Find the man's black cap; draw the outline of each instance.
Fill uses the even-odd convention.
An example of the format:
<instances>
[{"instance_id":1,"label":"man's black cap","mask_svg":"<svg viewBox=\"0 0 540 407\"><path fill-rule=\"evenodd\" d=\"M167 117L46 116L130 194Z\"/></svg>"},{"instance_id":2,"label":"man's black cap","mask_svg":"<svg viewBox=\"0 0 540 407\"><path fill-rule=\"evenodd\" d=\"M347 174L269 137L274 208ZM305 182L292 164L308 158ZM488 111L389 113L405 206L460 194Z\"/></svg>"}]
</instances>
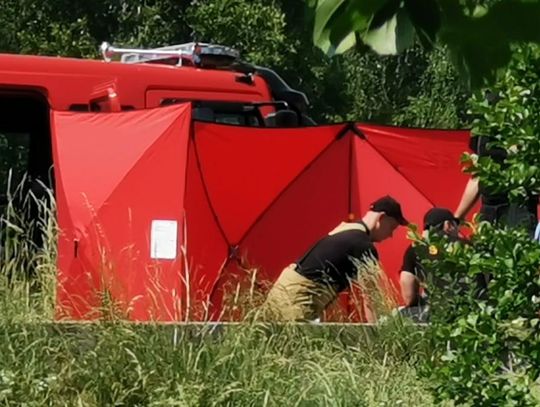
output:
<instances>
[{"instance_id":1,"label":"man's black cap","mask_svg":"<svg viewBox=\"0 0 540 407\"><path fill-rule=\"evenodd\" d=\"M434 207L427 212L424 217L424 228L427 229L433 227L442 227L445 221L450 221L459 224L459 219L455 217L451 211L445 208Z\"/></svg>"},{"instance_id":2,"label":"man's black cap","mask_svg":"<svg viewBox=\"0 0 540 407\"><path fill-rule=\"evenodd\" d=\"M387 196L381 198L372 203L369 210L376 212L383 212L388 216L393 218L401 225L405 226L409 224L403 215L400 204L392 197L387 195Z\"/></svg>"}]
</instances>

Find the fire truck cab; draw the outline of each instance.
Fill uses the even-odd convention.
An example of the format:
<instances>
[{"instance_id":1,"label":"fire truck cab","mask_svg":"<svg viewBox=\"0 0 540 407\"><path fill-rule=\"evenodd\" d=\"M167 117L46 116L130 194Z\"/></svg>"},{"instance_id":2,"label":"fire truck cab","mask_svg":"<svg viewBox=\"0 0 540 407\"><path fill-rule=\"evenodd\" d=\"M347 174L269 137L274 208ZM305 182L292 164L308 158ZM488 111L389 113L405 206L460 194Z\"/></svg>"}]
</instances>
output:
<instances>
[{"instance_id":1,"label":"fire truck cab","mask_svg":"<svg viewBox=\"0 0 540 407\"><path fill-rule=\"evenodd\" d=\"M274 71L242 62L237 51L228 47L201 43L190 43L147 50L117 48L104 42L101 46L102 60L6 54L0 54L0 206L6 205L6 192L27 176L31 182L38 180L53 189L50 110L85 112L117 112L150 108L189 101L193 107L192 117L197 120L248 126L290 127L315 124L307 115L308 100L304 94L291 88Z\"/></svg>"}]
</instances>

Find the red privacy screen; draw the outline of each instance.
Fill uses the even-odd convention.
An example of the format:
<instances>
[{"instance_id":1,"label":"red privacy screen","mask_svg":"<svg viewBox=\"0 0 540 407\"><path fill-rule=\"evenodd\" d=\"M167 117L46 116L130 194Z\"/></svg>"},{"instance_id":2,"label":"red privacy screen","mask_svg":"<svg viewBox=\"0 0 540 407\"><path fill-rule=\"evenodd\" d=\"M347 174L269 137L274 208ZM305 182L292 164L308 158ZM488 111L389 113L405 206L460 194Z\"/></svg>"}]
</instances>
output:
<instances>
[{"instance_id":1,"label":"red privacy screen","mask_svg":"<svg viewBox=\"0 0 540 407\"><path fill-rule=\"evenodd\" d=\"M390 194L400 201L405 215L412 222L420 225L424 214L432 205L456 209L467 179L461 171L460 156L468 148L469 132L408 129L367 125L342 124L304 128L251 128L195 122L191 124L188 104L136 112L114 113L53 113L54 147L59 221L62 232L59 244L58 318L87 319L103 315L95 310L104 306L104 292L119 304L124 316L133 320L158 320L162 321L233 319L240 314L226 313L227 295L239 284L265 292L284 267L298 259L310 246L344 220L361 217L374 199ZM402 257L407 244L406 228L400 228L391 240L377 245L383 265L391 282L397 287ZM339 303L345 314L351 314L346 296ZM357 313L354 320L364 320L364 316Z\"/></svg>"},{"instance_id":2,"label":"red privacy screen","mask_svg":"<svg viewBox=\"0 0 540 407\"><path fill-rule=\"evenodd\" d=\"M181 283L181 265L177 245L182 242L181 228L185 186L185 166L190 127L190 105L148 110L116 113L88 113L52 112L53 143L58 219L60 229L57 290L58 318L81 319L96 318L106 311L109 303L117 303L130 318L138 320L157 319L164 320L178 318L177 298L183 289Z\"/></svg>"},{"instance_id":3,"label":"red privacy screen","mask_svg":"<svg viewBox=\"0 0 540 407\"><path fill-rule=\"evenodd\" d=\"M246 270L257 269L257 279L263 282L274 282L283 268L300 257L314 242L350 216L360 218L368 209L371 202L388 193L399 200L408 219L421 226L424 213L433 206L445 206L452 209L456 208L468 178L461 172L460 155L468 149L469 132L401 129L392 127L337 125L298 129L256 129L195 123L195 142L199 151L198 158L214 220L229 253L210 292L211 303L220 304L225 286L231 288L246 275ZM397 288L402 257L407 245L406 228L400 228L393 239L378 245L383 265L393 285ZM346 307L347 301L342 301L341 305Z\"/></svg>"}]
</instances>

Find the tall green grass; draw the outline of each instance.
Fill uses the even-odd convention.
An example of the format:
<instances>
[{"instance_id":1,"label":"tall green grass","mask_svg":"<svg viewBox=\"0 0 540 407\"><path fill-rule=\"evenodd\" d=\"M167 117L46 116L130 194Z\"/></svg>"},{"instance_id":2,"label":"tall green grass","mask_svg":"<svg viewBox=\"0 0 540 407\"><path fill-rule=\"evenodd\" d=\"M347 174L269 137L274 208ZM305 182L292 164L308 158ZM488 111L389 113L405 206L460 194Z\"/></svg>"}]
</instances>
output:
<instances>
[{"instance_id":1,"label":"tall green grass","mask_svg":"<svg viewBox=\"0 0 540 407\"><path fill-rule=\"evenodd\" d=\"M37 185L42 193L37 196L26 187L29 181L24 178L20 184L12 186L9 182L6 198L0 214L0 315L3 319L13 322L26 322L49 321L53 318L55 297L56 247L57 233L55 200L51 191L42 184Z\"/></svg>"},{"instance_id":2,"label":"tall green grass","mask_svg":"<svg viewBox=\"0 0 540 407\"><path fill-rule=\"evenodd\" d=\"M432 405L425 383L416 377L415 366L428 352L419 329L400 320L389 317L385 323L377 327L344 327L337 325L274 325L251 322L223 326L208 324L194 325L134 324L118 320L81 324L53 323L55 290L56 234L54 199L34 200L39 208L39 216L28 217L28 213L18 212L11 200L4 213L2 241L3 245L0 284L0 405L11 406L284 406L393 406ZM28 239L35 227L43 235L43 243L37 248Z\"/></svg>"},{"instance_id":3,"label":"tall green grass","mask_svg":"<svg viewBox=\"0 0 540 407\"><path fill-rule=\"evenodd\" d=\"M333 406L430 405L430 400L421 381L416 378L414 367L407 361L388 354L381 358L363 349L362 341L352 346L322 332L309 332L298 327L276 328L257 326L238 326L220 334L196 333L176 328L150 325L104 324L73 328L48 326L41 324L1 324L0 340L0 404L5 405L122 405L179 405L183 406L228 405L255 406L266 405Z\"/></svg>"}]
</instances>

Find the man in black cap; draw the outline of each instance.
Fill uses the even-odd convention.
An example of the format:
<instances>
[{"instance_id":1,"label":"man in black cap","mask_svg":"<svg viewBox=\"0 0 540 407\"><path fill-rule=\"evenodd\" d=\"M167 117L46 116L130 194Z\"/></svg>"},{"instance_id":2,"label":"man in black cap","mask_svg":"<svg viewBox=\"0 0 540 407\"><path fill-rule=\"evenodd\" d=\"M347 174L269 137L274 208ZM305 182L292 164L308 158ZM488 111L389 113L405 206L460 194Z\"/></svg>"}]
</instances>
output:
<instances>
[{"instance_id":1,"label":"man in black cap","mask_svg":"<svg viewBox=\"0 0 540 407\"><path fill-rule=\"evenodd\" d=\"M406 305L401 310L401 314L409 317L418 322L427 322L429 317L428 287L444 288L445 284L442 278L425 269L421 262L422 257L434 260L439 256L438 248L434 246L418 245L411 244L405 252L401 269L400 278L401 291ZM459 242L470 245L469 241L459 236L459 219L455 217L449 209L436 207L429 210L424 216L424 236L428 233L444 234L450 242ZM483 298L487 292L488 276L480 274L475 277L474 288L476 298ZM460 295L459 290L467 290L467 284L460 280L459 284L455 288L455 295Z\"/></svg>"},{"instance_id":2,"label":"man in black cap","mask_svg":"<svg viewBox=\"0 0 540 407\"><path fill-rule=\"evenodd\" d=\"M438 253L435 247L416 246L412 243L406 250L403 259L403 264L401 268L400 277L401 292L405 303L404 312L413 315L422 315L427 305L427 294L426 285L428 278L428 272L421 264L421 255L426 255L431 258L435 258ZM459 240L458 230L459 221L449 209L436 207L429 210L424 217L424 234L428 232L443 233L453 240ZM420 250L428 252L419 254Z\"/></svg>"},{"instance_id":3,"label":"man in black cap","mask_svg":"<svg viewBox=\"0 0 540 407\"><path fill-rule=\"evenodd\" d=\"M400 204L389 195L372 202L369 210L360 221L343 222L319 241L298 260L284 269L269 293L264 306L270 318L285 321L312 321L318 319L330 303L334 301L339 293L349 287L350 283L360 277L363 270L375 268L379 269L378 256L374 243L390 238L397 227L409 224L403 215Z\"/></svg>"}]
</instances>

